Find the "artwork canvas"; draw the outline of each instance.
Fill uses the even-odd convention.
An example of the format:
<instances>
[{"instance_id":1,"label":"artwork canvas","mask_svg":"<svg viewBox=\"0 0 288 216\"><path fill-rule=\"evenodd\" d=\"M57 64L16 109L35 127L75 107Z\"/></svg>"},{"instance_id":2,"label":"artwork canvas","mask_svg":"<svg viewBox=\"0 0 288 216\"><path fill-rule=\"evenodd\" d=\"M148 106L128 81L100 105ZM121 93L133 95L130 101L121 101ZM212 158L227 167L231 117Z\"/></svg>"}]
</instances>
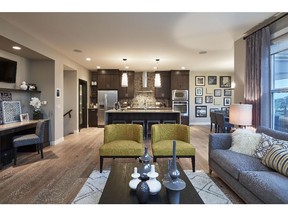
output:
<instances>
[{"instance_id":1,"label":"artwork canvas","mask_svg":"<svg viewBox=\"0 0 288 216\"><path fill-rule=\"evenodd\" d=\"M29 121L29 114L27 113L23 113L25 114L20 114L20 118L21 122L25 121Z\"/></svg>"},{"instance_id":2,"label":"artwork canvas","mask_svg":"<svg viewBox=\"0 0 288 216\"><path fill-rule=\"evenodd\" d=\"M204 86L205 84L205 76L196 76L195 79L195 85L198 86Z\"/></svg>"},{"instance_id":3,"label":"artwork canvas","mask_svg":"<svg viewBox=\"0 0 288 216\"><path fill-rule=\"evenodd\" d=\"M208 85L216 85L217 83L217 76L208 76Z\"/></svg>"},{"instance_id":4,"label":"artwork canvas","mask_svg":"<svg viewBox=\"0 0 288 216\"><path fill-rule=\"evenodd\" d=\"M20 120L21 109L21 105L20 101L3 101L2 103L3 119L3 123L6 124L6 123L19 122Z\"/></svg>"},{"instance_id":5,"label":"artwork canvas","mask_svg":"<svg viewBox=\"0 0 288 216\"><path fill-rule=\"evenodd\" d=\"M231 88L231 76L220 76L220 87L223 88Z\"/></svg>"},{"instance_id":6,"label":"artwork canvas","mask_svg":"<svg viewBox=\"0 0 288 216\"><path fill-rule=\"evenodd\" d=\"M195 109L195 116L198 117L207 117L207 106L196 106Z\"/></svg>"}]
</instances>

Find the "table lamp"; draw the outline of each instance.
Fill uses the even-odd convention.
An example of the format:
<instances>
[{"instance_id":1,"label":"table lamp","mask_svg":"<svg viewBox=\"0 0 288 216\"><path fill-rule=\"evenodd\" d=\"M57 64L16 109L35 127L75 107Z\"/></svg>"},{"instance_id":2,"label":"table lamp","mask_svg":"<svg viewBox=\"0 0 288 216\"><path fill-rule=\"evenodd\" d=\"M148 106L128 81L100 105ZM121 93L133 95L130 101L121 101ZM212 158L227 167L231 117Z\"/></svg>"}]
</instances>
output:
<instances>
[{"instance_id":1,"label":"table lamp","mask_svg":"<svg viewBox=\"0 0 288 216\"><path fill-rule=\"evenodd\" d=\"M250 104L232 104L231 106L230 104L229 117L229 123L236 125L237 125L240 127L252 126L252 105Z\"/></svg>"}]
</instances>

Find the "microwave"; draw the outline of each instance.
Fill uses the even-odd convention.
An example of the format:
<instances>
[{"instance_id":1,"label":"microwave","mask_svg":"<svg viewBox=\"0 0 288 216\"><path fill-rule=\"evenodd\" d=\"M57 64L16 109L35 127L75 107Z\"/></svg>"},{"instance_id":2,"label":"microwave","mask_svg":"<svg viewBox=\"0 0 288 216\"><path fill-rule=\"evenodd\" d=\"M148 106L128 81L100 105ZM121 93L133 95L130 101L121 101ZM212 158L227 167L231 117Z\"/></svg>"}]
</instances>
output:
<instances>
[{"instance_id":1,"label":"microwave","mask_svg":"<svg viewBox=\"0 0 288 216\"><path fill-rule=\"evenodd\" d=\"M188 98L188 90L172 90L172 100L175 101L186 101L190 100Z\"/></svg>"}]
</instances>

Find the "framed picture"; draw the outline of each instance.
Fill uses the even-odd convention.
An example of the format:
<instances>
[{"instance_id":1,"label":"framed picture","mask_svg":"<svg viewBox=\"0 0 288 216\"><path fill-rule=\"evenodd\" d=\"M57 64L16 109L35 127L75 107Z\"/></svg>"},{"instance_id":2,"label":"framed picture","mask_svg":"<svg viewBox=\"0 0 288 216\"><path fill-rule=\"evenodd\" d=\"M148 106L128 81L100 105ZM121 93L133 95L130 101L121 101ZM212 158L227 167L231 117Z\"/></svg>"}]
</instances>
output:
<instances>
[{"instance_id":1,"label":"framed picture","mask_svg":"<svg viewBox=\"0 0 288 216\"><path fill-rule=\"evenodd\" d=\"M205 103L213 103L213 96L205 96Z\"/></svg>"},{"instance_id":2,"label":"framed picture","mask_svg":"<svg viewBox=\"0 0 288 216\"><path fill-rule=\"evenodd\" d=\"M232 96L232 90L228 89L224 89L224 96Z\"/></svg>"},{"instance_id":3,"label":"framed picture","mask_svg":"<svg viewBox=\"0 0 288 216\"><path fill-rule=\"evenodd\" d=\"M217 76L208 76L208 85L217 85Z\"/></svg>"},{"instance_id":4,"label":"framed picture","mask_svg":"<svg viewBox=\"0 0 288 216\"><path fill-rule=\"evenodd\" d=\"M27 113L22 113L24 114L20 114L20 118L21 122L25 121L29 121L29 114Z\"/></svg>"},{"instance_id":5,"label":"framed picture","mask_svg":"<svg viewBox=\"0 0 288 216\"><path fill-rule=\"evenodd\" d=\"M231 88L231 76L220 76L220 88Z\"/></svg>"},{"instance_id":6,"label":"framed picture","mask_svg":"<svg viewBox=\"0 0 288 216\"><path fill-rule=\"evenodd\" d=\"M206 88L206 94L213 94L213 88Z\"/></svg>"},{"instance_id":7,"label":"framed picture","mask_svg":"<svg viewBox=\"0 0 288 216\"><path fill-rule=\"evenodd\" d=\"M205 84L205 76L195 76L195 85L198 86L204 86Z\"/></svg>"},{"instance_id":8,"label":"framed picture","mask_svg":"<svg viewBox=\"0 0 288 216\"><path fill-rule=\"evenodd\" d=\"M196 87L195 90L195 96L203 96L203 88L201 87Z\"/></svg>"},{"instance_id":9,"label":"framed picture","mask_svg":"<svg viewBox=\"0 0 288 216\"><path fill-rule=\"evenodd\" d=\"M222 90L220 89L214 89L214 97L221 97L222 95Z\"/></svg>"},{"instance_id":10,"label":"framed picture","mask_svg":"<svg viewBox=\"0 0 288 216\"><path fill-rule=\"evenodd\" d=\"M203 97L195 97L195 104L202 104L203 102Z\"/></svg>"},{"instance_id":11,"label":"framed picture","mask_svg":"<svg viewBox=\"0 0 288 216\"><path fill-rule=\"evenodd\" d=\"M220 98L214 98L214 105L220 105L218 106L222 105L222 99Z\"/></svg>"},{"instance_id":12,"label":"framed picture","mask_svg":"<svg viewBox=\"0 0 288 216\"><path fill-rule=\"evenodd\" d=\"M195 106L195 117L207 117L207 106Z\"/></svg>"},{"instance_id":13,"label":"framed picture","mask_svg":"<svg viewBox=\"0 0 288 216\"><path fill-rule=\"evenodd\" d=\"M2 105L3 121L4 124L9 123L15 122L19 122L20 120L21 109L21 105L20 101L2 101Z\"/></svg>"},{"instance_id":14,"label":"framed picture","mask_svg":"<svg viewBox=\"0 0 288 216\"><path fill-rule=\"evenodd\" d=\"M220 111L219 110L218 108L210 108L210 112Z\"/></svg>"},{"instance_id":15,"label":"framed picture","mask_svg":"<svg viewBox=\"0 0 288 216\"><path fill-rule=\"evenodd\" d=\"M221 107L221 111L226 113L228 116L230 108L228 107Z\"/></svg>"},{"instance_id":16,"label":"framed picture","mask_svg":"<svg viewBox=\"0 0 288 216\"><path fill-rule=\"evenodd\" d=\"M224 97L224 106L230 106L231 102L231 98L229 97Z\"/></svg>"}]
</instances>

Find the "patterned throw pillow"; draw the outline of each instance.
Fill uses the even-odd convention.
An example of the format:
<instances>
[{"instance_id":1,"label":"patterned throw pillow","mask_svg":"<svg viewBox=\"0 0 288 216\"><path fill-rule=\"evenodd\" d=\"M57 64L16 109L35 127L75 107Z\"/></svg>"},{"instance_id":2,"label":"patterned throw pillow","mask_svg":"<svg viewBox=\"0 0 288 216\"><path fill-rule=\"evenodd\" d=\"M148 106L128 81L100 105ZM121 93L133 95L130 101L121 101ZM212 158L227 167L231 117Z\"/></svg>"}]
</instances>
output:
<instances>
[{"instance_id":1,"label":"patterned throw pillow","mask_svg":"<svg viewBox=\"0 0 288 216\"><path fill-rule=\"evenodd\" d=\"M245 129L237 129L236 131L232 133L232 144L229 150L240 153L245 154L251 156L254 154L256 148L259 144L261 139L261 134L253 132L249 130Z\"/></svg>"},{"instance_id":2,"label":"patterned throw pillow","mask_svg":"<svg viewBox=\"0 0 288 216\"><path fill-rule=\"evenodd\" d=\"M282 148L288 148L288 141L276 139L263 133L261 135L261 140L259 144L256 148L255 153L254 152L253 156L258 158L261 159L265 156L269 148L274 145L280 145L284 147Z\"/></svg>"},{"instance_id":3,"label":"patterned throw pillow","mask_svg":"<svg viewBox=\"0 0 288 216\"><path fill-rule=\"evenodd\" d=\"M282 145L273 145L267 152L267 154L263 157L262 162L265 165L269 167L286 176L288 176L288 149L283 147Z\"/></svg>"}]
</instances>

